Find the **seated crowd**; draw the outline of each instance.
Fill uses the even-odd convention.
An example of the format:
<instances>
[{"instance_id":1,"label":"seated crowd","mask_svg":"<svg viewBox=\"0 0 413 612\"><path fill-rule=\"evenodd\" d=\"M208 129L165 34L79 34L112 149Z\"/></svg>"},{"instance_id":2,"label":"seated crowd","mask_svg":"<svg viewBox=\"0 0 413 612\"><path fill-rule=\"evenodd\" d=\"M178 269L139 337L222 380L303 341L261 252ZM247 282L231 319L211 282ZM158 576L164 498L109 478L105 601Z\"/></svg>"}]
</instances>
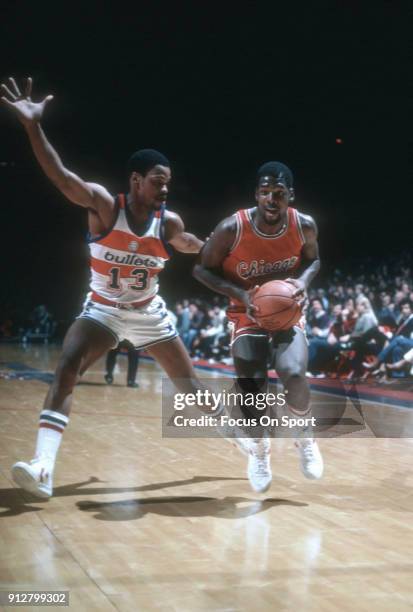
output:
<instances>
[{"instance_id":1,"label":"seated crowd","mask_svg":"<svg viewBox=\"0 0 413 612\"><path fill-rule=\"evenodd\" d=\"M225 311L225 300L215 296L210 304L200 299L191 300L185 299L177 303L173 314L176 319L176 327L188 351L193 358L200 358L223 363L230 361L229 355L230 333Z\"/></svg>"},{"instance_id":2,"label":"seated crowd","mask_svg":"<svg viewBox=\"0 0 413 612\"><path fill-rule=\"evenodd\" d=\"M410 263L405 257L392 265L384 264L375 268L374 272L368 272L361 265L359 274L345 274L339 270L335 270L326 284L327 288L310 288L306 310L307 334L309 345L309 368L308 375L317 377L338 376L353 379L367 378L371 374L382 380L410 377L413 371L413 286ZM219 297L214 297L211 305L203 300L183 300L177 303L175 309L177 328L191 356L230 364L229 349L230 336L225 315L225 301Z\"/></svg>"}]
</instances>

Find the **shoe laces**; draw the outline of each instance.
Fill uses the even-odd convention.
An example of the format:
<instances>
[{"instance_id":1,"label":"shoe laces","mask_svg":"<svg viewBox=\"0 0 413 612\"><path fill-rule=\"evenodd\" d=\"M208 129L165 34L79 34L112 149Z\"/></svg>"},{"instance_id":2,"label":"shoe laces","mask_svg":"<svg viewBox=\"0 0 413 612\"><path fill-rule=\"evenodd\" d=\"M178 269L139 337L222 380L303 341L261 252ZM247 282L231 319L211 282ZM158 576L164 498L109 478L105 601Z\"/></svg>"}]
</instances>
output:
<instances>
[{"instance_id":1,"label":"shoe laces","mask_svg":"<svg viewBox=\"0 0 413 612\"><path fill-rule=\"evenodd\" d=\"M259 445L257 452L253 452L251 453L254 458L255 458L259 472L263 472L267 471L268 467L267 464L268 458L270 453L264 445Z\"/></svg>"},{"instance_id":2,"label":"shoe laces","mask_svg":"<svg viewBox=\"0 0 413 612\"><path fill-rule=\"evenodd\" d=\"M302 441L298 443L298 445L302 453L307 460L312 459L314 456L314 445L313 441L309 440L307 441Z\"/></svg>"}]
</instances>

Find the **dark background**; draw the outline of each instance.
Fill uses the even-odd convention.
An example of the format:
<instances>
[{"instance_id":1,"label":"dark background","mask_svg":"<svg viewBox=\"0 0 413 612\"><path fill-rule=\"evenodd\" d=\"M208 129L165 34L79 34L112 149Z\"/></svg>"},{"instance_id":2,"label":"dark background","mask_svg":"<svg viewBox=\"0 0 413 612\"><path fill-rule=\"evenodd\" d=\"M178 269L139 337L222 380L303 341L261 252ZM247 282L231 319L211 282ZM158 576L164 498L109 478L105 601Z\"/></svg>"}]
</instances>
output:
<instances>
[{"instance_id":1,"label":"dark background","mask_svg":"<svg viewBox=\"0 0 413 612\"><path fill-rule=\"evenodd\" d=\"M134 149L156 147L171 159L174 178L169 206L183 215L188 229L204 238L223 217L252 202L255 170L262 162L277 158L291 166L295 174L297 208L315 216L319 226L324 278L334 266L356 270L365 257L378 262L411 246L410 204L407 193L406 125L403 120L403 88L408 55L402 45L404 16L397 2L371 3L329 1L325 2L251 3L242 4L171 3L167 9L159 3L136 3L133 9L123 3L87 2L79 9L72 4L4 3L0 35L2 78L34 76L34 97L54 93L43 124L47 134L69 167L86 179L100 182L113 192L127 189L125 162ZM69 320L80 308L88 281L85 211L66 202L38 169L22 129L6 108L0 109L1 270L1 307L23 310L44 302L60 320ZM189 277L192 257L177 255L161 278L161 293L171 304L176 298L203 293L203 288Z\"/></svg>"}]
</instances>

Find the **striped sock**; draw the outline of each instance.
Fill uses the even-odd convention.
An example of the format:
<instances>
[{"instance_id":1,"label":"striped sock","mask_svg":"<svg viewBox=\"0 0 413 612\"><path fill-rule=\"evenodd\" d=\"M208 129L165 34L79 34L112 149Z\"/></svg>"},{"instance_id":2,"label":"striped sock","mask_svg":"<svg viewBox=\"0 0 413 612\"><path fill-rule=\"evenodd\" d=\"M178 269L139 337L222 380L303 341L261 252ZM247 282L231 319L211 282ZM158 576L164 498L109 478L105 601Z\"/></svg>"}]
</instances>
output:
<instances>
[{"instance_id":1,"label":"striped sock","mask_svg":"<svg viewBox=\"0 0 413 612\"><path fill-rule=\"evenodd\" d=\"M48 464L48 469L53 470L57 454L65 427L69 421L68 417L61 413L50 410L43 410L40 415L39 427L36 447L35 458L44 461Z\"/></svg>"}]
</instances>

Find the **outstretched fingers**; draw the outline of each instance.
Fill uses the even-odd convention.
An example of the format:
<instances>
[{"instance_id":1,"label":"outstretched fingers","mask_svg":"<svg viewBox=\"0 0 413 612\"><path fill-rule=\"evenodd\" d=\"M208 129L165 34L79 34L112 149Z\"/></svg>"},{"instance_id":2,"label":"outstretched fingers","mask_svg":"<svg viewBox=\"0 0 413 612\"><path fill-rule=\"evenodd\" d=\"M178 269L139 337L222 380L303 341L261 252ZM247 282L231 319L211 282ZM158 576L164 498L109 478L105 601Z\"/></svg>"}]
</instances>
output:
<instances>
[{"instance_id":1,"label":"outstretched fingers","mask_svg":"<svg viewBox=\"0 0 413 612\"><path fill-rule=\"evenodd\" d=\"M18 87L14 78L13 77L9 77L8 82L9 80L9 85L10 85L16 97L18 98L22 97L22 95L19 88Z\"/></svg>"},{"instance_id":2,"label":"outstretched fingers","mask_svg":"<svg viewBox=\"0 0 413 612\"><path fill-rule=\"evenodd\" d=\"M3 83L2 82L1 87L3 93L7 94L7 98L5 98L3 99L8 101L8 102L17 100L17 96L13 94L13 92Z\"/></svg>"},{"instance_id":3,"label":"outstretched fingers","mask_svg":"<svg viewBox=\"0 0 413 612\"><path fill-rule=\"evenodd\" d=\"M2 103L9 107L9 108L13 108L14 107L14 103L9 100L9 99L4 96L3 95L0 99Z\"/></svg>"}]
</instances>

